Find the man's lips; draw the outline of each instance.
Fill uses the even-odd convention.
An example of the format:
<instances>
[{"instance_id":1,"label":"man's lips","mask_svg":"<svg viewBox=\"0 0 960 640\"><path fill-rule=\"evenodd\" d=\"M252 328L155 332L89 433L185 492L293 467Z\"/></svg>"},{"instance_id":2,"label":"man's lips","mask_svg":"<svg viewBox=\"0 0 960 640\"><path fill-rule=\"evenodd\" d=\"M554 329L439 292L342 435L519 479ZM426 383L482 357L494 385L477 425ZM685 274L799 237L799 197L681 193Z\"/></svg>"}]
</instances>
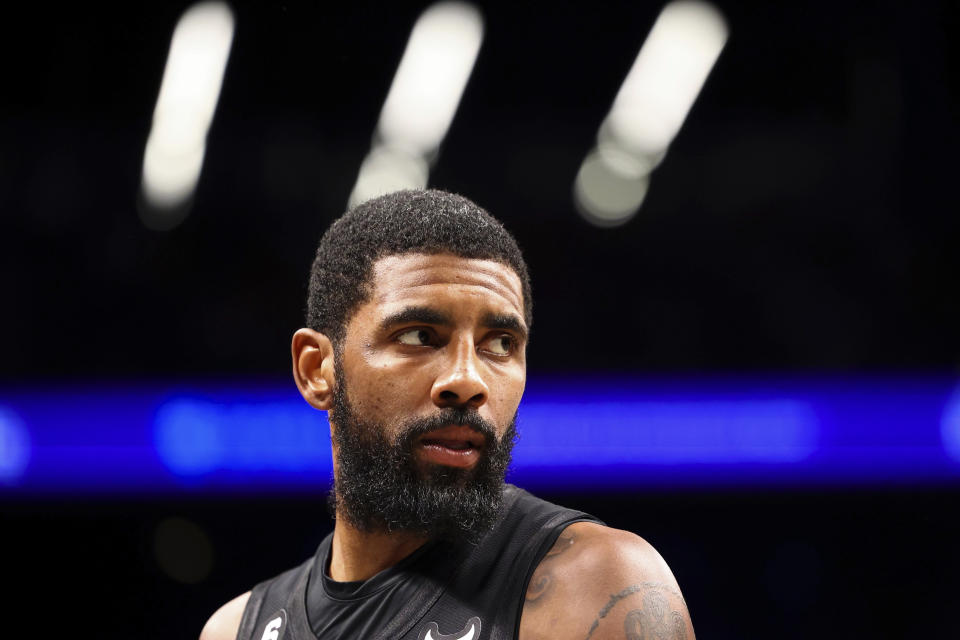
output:
<instances>
[{"instance_id":1,"label":"man's lips","mask_svg":"<svg viewBox=\"0 0 960 640\"><path fill-rule=\"evenodd\" d=\"M451 425L423 434L419 439L419 443L438 443L455 448L473 447L478 449L483 447L485 443L485 439L483 435L469 426L461 425Z\"/></svg>"},{"instance_id":2,"label":"man's lips","mask_svg":"<svg viewBox=\"0 0 960 640\"><path fill-rule=\"evenodd\" d=\"M480 457L480 452L485 444L484 436L470 427L462 425L452 425L423 434L418 440L418 446L420 457L427 461L442 465L466 468L474 465Z\"/></svg>"}]
</instances>

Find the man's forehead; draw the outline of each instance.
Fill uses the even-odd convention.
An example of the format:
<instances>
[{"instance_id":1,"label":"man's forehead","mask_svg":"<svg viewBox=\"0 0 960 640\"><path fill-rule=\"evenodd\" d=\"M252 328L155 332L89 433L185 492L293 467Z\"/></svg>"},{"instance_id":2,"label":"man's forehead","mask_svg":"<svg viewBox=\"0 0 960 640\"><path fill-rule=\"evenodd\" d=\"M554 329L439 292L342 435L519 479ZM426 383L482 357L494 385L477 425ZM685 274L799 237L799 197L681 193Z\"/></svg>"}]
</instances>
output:
<instances>
[{"instance_id":1,"label":"man's forehead","mask_svg":"<svg viewBox=\"0 0 960 640\"><path fill-rule=\"evenodd\" d=\"M524 305L521 280L511 267L495 260L465 258L451 254L430 254L409 253L382 257L373 264L373 301L379 305L388 304L412 297L428 297L440 287L451 286L466 289L488 290L516 309L522 316Z\"/></svg>"}]
</instances>

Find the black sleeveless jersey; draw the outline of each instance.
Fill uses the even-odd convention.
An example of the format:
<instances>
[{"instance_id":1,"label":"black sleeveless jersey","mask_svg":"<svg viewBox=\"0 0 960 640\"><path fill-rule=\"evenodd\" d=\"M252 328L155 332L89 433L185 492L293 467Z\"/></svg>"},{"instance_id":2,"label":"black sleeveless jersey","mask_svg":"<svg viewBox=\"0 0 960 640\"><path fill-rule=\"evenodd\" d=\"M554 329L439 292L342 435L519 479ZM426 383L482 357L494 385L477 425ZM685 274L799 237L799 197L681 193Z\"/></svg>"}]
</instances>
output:
<instances>
[{"instance_id":1,"label":"black sleeveless jersey","mask_svg":"<svg viewBox=\"0 0 960 640\"><path fill-rule=\"evenodd\" d=\"M397 565L361 583L335 583L324 575L332 534L323 540L315 556L298 566L253 588L242 618L236 640L514 640L517 636L524 597L531 574L566 526L577 521L600 522L591 516L543 501L512 485L505 485L503 507L497 521L477 545L430 542Z\"/></svg>"}]
</instances>

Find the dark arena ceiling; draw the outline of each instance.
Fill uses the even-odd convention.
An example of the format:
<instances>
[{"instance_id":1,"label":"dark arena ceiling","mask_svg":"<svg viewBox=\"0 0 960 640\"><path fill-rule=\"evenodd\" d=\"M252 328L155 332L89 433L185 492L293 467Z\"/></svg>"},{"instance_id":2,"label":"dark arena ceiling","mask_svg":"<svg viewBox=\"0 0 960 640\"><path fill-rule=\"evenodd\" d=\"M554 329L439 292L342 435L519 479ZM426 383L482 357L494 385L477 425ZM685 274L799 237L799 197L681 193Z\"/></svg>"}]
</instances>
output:
<instances>
[{"instance_id":1,"label":"dark arena ceiling","mask_svg":"<svg viewBox=\"0 0 960 640\"><path fill-rule=\"evenodd\" d=\"M532 370L664 372L952 370L960 359L960 226L955 185L958 101L957 3L818 2L717 2L730 27L730 39L664 162L654 171L648 196L637 216L618 229L596 229L579 216L570 195L575 174L660 8L661 3L482 2L486 33L474 71L430 177L430 185L462 193L488 209L516 234L532 268L536 319L529 356ZM112 5L42 4L10 13L0 27L4 67L0 106L0 347L5 379L243 374L272 375L287 372L290 334L300 325L307 275L316 240L343 210L412 25L427 3L234 3L236 30L200 182L189 217L171 231L151 231L139 221L137 198L144 148L173 27L188 3L155 1Z\"/></svg>"}]
</instances>

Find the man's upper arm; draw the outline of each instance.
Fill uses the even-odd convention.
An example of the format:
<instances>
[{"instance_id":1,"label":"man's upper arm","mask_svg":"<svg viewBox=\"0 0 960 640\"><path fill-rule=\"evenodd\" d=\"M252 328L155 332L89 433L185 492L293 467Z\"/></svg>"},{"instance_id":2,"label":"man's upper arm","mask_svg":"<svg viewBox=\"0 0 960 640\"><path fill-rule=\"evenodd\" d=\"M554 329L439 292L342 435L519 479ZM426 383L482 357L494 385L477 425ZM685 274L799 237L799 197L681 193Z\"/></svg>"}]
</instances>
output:
<instances>
[{"instance_id":1,"label":"man's upper arm","mask_svg":"<svg viewBox=\"0 0 960 640\"><path fill-rule=\"evenodd\" d=\"M222 605L209 619L202 630L200 636L200 640L235 640L237 635L244 610L251 594L249 591Z\"/></svg>"},{"instance_id":2,"label":"man's upper arm","mask_svg":"<svg viewBox=\"0 0 960 640\"><path fill-rule=\"evenodd\" d=\"M572 524L563 532L531 577L521 619L520 640L556 639L571 640L647 639L694 640L694 633L687 608L673 575L660 555L646 541L633 534L586 522Z\"/></svg>"}]
</instances>

